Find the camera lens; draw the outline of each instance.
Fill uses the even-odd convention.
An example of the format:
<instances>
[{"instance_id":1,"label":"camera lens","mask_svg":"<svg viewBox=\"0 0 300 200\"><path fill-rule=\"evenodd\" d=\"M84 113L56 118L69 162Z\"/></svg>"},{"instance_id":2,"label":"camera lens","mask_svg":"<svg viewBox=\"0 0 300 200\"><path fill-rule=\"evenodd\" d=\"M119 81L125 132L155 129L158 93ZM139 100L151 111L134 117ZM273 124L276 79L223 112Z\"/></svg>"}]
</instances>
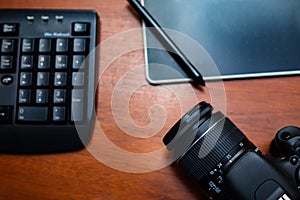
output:
<instances>
[{"instance_id":1,"label":"camera lens","mask_svg":"<svg viewBox=\"0 0 300 200\"><path fill-rule=\"evenodd\" d=\"M220 112L212 113L212 108L207 102L202 102L194 107L185 115L172 127L163 140L168 149L173 152L174 156L177 156L178 165L184 169L188 174L203 185L213 196L222 194L222 184L224 175L231 165L247 151L257 149L236 126L226 117Z\"/></svg>"}]
</instances>

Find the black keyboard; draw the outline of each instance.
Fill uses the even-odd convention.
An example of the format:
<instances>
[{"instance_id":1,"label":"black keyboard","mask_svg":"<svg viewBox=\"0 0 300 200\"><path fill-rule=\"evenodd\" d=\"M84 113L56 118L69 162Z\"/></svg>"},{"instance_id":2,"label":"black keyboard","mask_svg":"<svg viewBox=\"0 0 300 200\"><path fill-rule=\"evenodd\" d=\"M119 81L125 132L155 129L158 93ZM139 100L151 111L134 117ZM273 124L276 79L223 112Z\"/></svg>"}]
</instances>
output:
<instances>
[{"instance_id":1,"label":"black keyboard","mask_svg":"<svg viewBox=\"0 0 300 200\"><path fill-rule=\"evenodd\" d=\"M0 128L0 153L43 153L69 151L83 148L88 142L92 133L95 116L95 109L94 104L97 76L96 54L95 49L97 42L99 20L96 11L78 10L11 10L1 9L0 14Z\"/></svg>"}]
</instances>

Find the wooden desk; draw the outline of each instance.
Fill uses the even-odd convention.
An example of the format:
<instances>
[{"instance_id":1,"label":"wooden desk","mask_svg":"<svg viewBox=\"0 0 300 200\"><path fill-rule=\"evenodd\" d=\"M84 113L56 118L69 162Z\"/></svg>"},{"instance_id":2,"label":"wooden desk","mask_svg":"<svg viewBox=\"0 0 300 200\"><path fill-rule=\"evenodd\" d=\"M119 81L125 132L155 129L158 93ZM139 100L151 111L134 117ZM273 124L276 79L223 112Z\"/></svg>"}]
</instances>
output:
<instances>
[{"instance_id":1,"label":"wooden desk","mask_svg":"<svg viewBox=\"0 0 300 200\"><path fill-rule=\"evenodd\" d=\"M110 168L96 159L87 149L76 152L46 155L29 155L25 156L11 155L0 155L0 199L138 199L205 199L198 186L174 165L146 173L129 173ZM194 103L191 98L196 95L196 102L204 100L210 101L209 89L201 90L191 89L188 84L180 84L171 86L171 90L163 86L151 86L146 84L142 65L144 61L142 50L135 50L115 59L102 75L99 86L97 118L105 135L116 145L127 151L140 154L157 150L163 147L161 140L164 135L186 110L180 111L180 105L186 105L184 109L192 107ZM248 138L264 152L268 152L270 142L273 138L277 130L286 125L293 125L300 126L299 114L300 110L300 77L283 77L263 79L224 81L226 96L226 115L246 134ZM53 0L49 1L27 0L11 0L0 2L0 8L37 8L70 9L96 9L101 17L101 42L105 41L116 34L141 27L140 22L128 7L128 3L124 0ZM128 89L134 91L127 97L129 114L136 125L145 126L150 123L149 110L152 104L158 103L164 107L165 114L153 112L153 116L162 118L166 120L161 129L152 137L143 139L131 137L118 126L115 117L116 111L119 120L127 122L126 113L118 113L118 108L122 109L127 103L123 101L122 95ZM160 119L153 124L155 130L160 128ZM136 42L142 42L142 34L136 34ZM141 85L137 89L133 90L137 79ZM176 97L178 93L186 98L179 101ZM159 161L154 160L146 160L150 165ZM97 127L94 134L98 134L102 131ZM211 84L210 88L220 89ZM112 95L116 95L117 99L112 100ZM113 53L114 47L107 51Z\"/></svg>"}]
</instances>

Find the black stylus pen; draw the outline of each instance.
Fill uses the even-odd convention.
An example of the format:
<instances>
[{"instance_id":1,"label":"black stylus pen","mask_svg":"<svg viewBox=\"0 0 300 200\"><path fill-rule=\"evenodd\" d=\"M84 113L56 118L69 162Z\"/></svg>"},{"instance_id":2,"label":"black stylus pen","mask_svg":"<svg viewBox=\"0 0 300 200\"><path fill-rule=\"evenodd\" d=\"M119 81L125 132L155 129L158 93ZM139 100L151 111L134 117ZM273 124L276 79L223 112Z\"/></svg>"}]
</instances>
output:
<instances>
[{"instance_id":1,"label":"black stylus pen","mask_svg":"<svg viewBox=\"0 0 300 200\"><path fill-rule=\"evenodd\" d=\"M145 21L146 25L154 28L157 34L159 34L159 39L160 39L162 43L167 44L169 52L173 53L174 56L175 54L180 66L186 73L194 82L203 86L205 86L205 81L204 81L202 76L200 73L187 58L184 54L172 40L160 26L157 22L146 9L142 6L138 0L128 0L129 3L144 21Z\"/></svg>"}]
</instances>

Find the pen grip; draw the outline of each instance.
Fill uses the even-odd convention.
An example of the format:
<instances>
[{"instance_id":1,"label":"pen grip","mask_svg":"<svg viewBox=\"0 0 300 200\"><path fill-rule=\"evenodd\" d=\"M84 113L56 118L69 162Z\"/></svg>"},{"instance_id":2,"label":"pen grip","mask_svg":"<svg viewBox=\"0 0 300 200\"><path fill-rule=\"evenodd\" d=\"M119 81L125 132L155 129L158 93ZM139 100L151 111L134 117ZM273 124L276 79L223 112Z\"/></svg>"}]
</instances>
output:
<instances>
[{"instance_id":1,"label":"pen grip","mask_svg":"<svg viewBox=\"0 0 300 200\"><path fill-rule=\"evenodd\" d=\"M202 76L195 67L180 49L166 33L161 27L159 24L151 15L140 3L139 1L135 0L128 0L129 3L144 21L148 28L149 27L153 27L152 31L159 40L171 54L179 64L181 67L186 73L189 76L196 82L201 85L205 86L205 83L202 77Z\"/></svg>"}]
</instances>

